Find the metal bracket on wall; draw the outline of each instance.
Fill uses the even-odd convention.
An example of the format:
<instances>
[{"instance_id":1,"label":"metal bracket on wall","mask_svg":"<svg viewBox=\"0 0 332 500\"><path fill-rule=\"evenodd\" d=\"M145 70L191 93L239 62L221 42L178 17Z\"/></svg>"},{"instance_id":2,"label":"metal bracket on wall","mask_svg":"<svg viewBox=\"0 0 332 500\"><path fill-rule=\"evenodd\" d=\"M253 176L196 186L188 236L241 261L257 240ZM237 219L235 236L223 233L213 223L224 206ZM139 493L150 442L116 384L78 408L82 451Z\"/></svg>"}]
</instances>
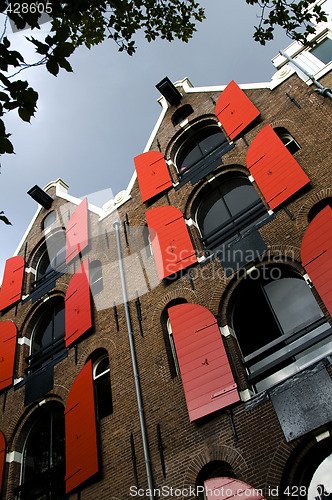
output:
<instances>
[{"instance_id":1,"label":"metal bracket on wall","mask_svg":"<svg viewBox=\"0 0 332 500\"><path fill-rule=\"evenodd\" d=\"M129 247L129 245L127 231L126 223L127 222L123 221L123 225L124 233L125 236L126 246Z\"/></svg>"},{"instance_id":2,"label":"metal bracket on wall","mask_svg":"<svg viewBox=\"0 0 332 500\"><path fill-rule=\"evenodd\" d=\"M293 215L285 205L282 205L282 207L285 212L289 217L291 220L295 220L295 217Z\"/></svg>"},{"instance_id":3,"label":"metal bracket on wall","mask_svg":"<svg viewBox=\"0 0 332 500\"><path fill-rule=\"evenodd\" d=\"M191 270L189 269L187 273L190 285L192 290L194 290L195 289L193 281L191 274Z\"/></svg>"},{"instance_id":4,"label":"metal bracket on wall","mask_svg":"<svg viewBox=\"0 0 332 500\"><path fill-rule=\"evenodd\" d=\"M162 439L160 425L158 422L157 426L157 430L158 448L160 456L161 465L162 467L163 477L166 478L166 473L164 455L164 448L162 443Z\"/></svg>"},{"instance_id":5,"label":"metal bracket on wall","mask_svg":"<svg viewBox=\"0 0 332 500\"><path fill-rule=\"evenodd\" d=\"M74 345L75 353L75 365L77 365L78 359L78 348L77 344Z\"/></svg>"},{"instance_id":6,"label":"metal bracket on wall","mask_svg":"<svg viewBox=\"0 0 332 500\"><path fill-rule=\"evenodd\" d=\"M135 480L135 484L137 489L139 488L138 480L137 467L135 449L135 447L134 440L132 432L130 437L131 449L131 459L133 463L133 467Z\"/></svg>"},{"instance_id":7,"label":"metal bracket on wall","mask_svg":"<svg viewBox=\"0 0 332 500\"><path fill-rule=\"evenodd\" d=\"M233 414L231 409L228 408L227 411L227 413L229 417L233 434L235 440L238 441L238 437L235 426L233 418Z\"/></svg>"},{"instance_id":8,"label":"metal bracket on wall","mask_svg":"<svg viewBox=\"0 0 332 500\"><path fill-rule=\"evenodd\" d=\"M6 402L7 396L7 391L4 392L3 406L2 410L4 414Z\"/></svg>"},{"instance_id":9,"label":"metal bracket on wall","mask_svg":"<svg viewBox=\"0 0 332 500\"><path fill-rule=\"evenodd\" d=\"M115 302L113 304L114 320L115 318L116 328L118 332L119 330L119 326L118 317L117 308Z\"/></svg>"},{"instance_id":10,"label":"metal bracket on wall","mask_svg":"<svg viewBox=\"0 0 332 500\"><path fill-rule=\"evenodd\" d=\"M301 107L297 102L290 94L286 92L286 95L290 100L292 102L300 109L301 109Z\"/></svg>"},{"instance_id":11,"label":"metal bracket on wall","mask_svg":"<svg viewBox=\"0 0 332 500\"><path fill-rule=\"evenodd\" d=\"M140 333L143 338L144 336L142 326L142 318L141 307L139 298L138 293L138 291L136 291L136 297L135 306L136 304L137 317L139 324Z\"/></svg>"}]
</instances>

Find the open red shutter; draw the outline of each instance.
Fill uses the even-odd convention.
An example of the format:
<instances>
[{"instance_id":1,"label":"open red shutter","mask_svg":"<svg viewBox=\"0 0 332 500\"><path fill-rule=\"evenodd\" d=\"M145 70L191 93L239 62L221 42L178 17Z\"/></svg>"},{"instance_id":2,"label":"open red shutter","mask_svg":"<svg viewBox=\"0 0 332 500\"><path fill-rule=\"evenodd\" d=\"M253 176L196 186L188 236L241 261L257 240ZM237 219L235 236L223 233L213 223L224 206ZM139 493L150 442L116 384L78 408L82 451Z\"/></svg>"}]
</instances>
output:
<instances>
[{"instance_id":1,"label":"open red shutter","mask_svg":"<svg viewBox=\"0 0 332 500\"><path fill-rule=\"evenodd\" d=\"M66 456L66 493L71 491L93 475L98 472L98 459L95 408L92 369L92 364L90 360L81 370L74 381L69 393L65 410L65 434Z\"/></svg>"},{"instance_id":2,"label":"open red shutter","mask_svg":"<svg viewBox=\"0 0 332 500\"><path fill-rule=\"evenodd\" d=\"M233 79L227 86L221 94L216 105L215 112L224 129L230 138L233 139L247 127L260 113L254 105L246 95L239 87Z\"/></svg>"},{"instance_id":3,"label":"open red shutter","mask_svg":"<svg viewBox=\"0 0 332 500\"><path fill-rule=\"evenodd\" d=\"M0 493L2 490L2 486L3 474L6 456L6 441L3 433L0 430Z\"/></svg>"},{"instance_id":4,"label":"open red shutter","mask_svg":"<svg viewBox=\"0 0 332 500\"><path fill-rule=\"evenodd\" d=\"M302 264L305 268L316 289L326 306L332 316L332 210L328 205L315 217L309 225L303 237L301 248L301 254Z\"/></svg>"},{"instance_id":5,"label":"open red shutter","mask_svg":"<svg viewBox=\"0 0 332 500\"><path fill-rule=\"evenodd\" d=\"M143 203L154 196L172 186L172 182L164 157L161 152L155 151L149 151L135 157L134 159L137 176Z\"/></svg>"},{"instance_id":6,"label":"open red shutter","mask_svg":"<svg viewBox=\"0 0 332 500\"><path fill-rule=\"evenodd\" d=\"M19 256L14 256L6 261L3 279L0 292L0 311L21 299L21 295L25 263L23 257Z\"/></svg>"},{"instance_id":7,"label":"open red shutter","mask_svg":"<svg viewBox=\"0 0 332 500\"><path fill-rule=\"evenodd\" d=\"M248 168L270 207L274 209L284 202L291 196L308 183L311 181L279 138L270 125L266 125L257 135L252 142L249 147L246 160Z\"/></svg>"},{"instance_id":8,"label":"open red shutter","mask_svg":"<svg viewBox=\"0 0 332 500\"><path fill-rule=\"evenodd\" d=\"M162 279L175 273L197 262L196 255L181 211L174 207L168 206L160 206L152 209L146 212L146 218L149 229L153 251L158 272L159 278Z\"/></svg>"},{"instance_id":9,"label":"open red shutter","mask_svg":"<svg viewBox=\"0 0 332 500\"><path fill-rule=\"evenodd\" d=\"M0 323L0 390L4 389L12 384L14 372L14 365L16 348L17 340L17 329L15 324L11 321L4 321Z\"/></svg>"},{"instance_id":10,"label":"open red shutter","mask_svg":"<svg viewBox=\"0 0 332 500\"><path fill-rule=\"evenodd\" d=\"M182 304L171 307L168 312L182 379L190 420L190 422L239 401L239 396L229 363L216 319L211 312L204 307L196 304Z\"/></svg>"},{"instance_id":11,"label":"open red shutter","mask_svg":"<svg viewBox=\"0 0 332 500\"><path fill-rule=\"evenodd\" d=\"M88 244L88 220L87 201L86 197L75 210L71 216L66 229L66 262L67 264L85 248Z\"/></svg>"},{"instance_id":12,"label":"open red shutter","mask_svg":"<svg viewBox=\"0 0 332 500\"><path fill-rule=\"evenodd\" d=\"M219 478L213 478L208 480L204 482L204 488L205 486L207 500L225 499L226 500L237 499L252 498L256 500L265 500L265 497L261 494L260 490L257 490L251 486L244 482L239 480L225 477L221 477Z\"/></svg>"},{"instance_id":13,"label":"open red shutter","mask_svg":"<svg viewBox=\"0 0 332 500\"><path fill-rule=\"evenodd\" d=\"M73 276L68 286L65 298L65 339L67 347L77 340L82 335L92 326L91 303L89 280L89 265L86 259Z\"/></svg>"}]
</instances>

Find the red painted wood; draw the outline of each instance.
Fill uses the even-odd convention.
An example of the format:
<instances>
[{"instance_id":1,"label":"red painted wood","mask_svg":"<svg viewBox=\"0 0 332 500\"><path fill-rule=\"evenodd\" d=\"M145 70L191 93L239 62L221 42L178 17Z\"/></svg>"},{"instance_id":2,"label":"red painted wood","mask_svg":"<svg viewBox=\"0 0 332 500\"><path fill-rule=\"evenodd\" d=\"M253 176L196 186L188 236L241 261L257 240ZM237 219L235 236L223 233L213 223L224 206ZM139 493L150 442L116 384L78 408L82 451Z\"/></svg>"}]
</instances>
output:
<instances>
[{"instance_id":1,"label":"red painted wood","mask_svg":"<svg viewBox=\"0 0 332 500\"><path fill-rule=\"evenodd\" d=\"M66 262L67 264L85 248L87 247L88 243L88 221L87 198L85 198L75 210L71 216L66 229Z\"/></svg>"},{"instance_id":2,"label":"red painted wood","mask_svg":"<svg viewBox=\"0 0 332 500\"><path fill-rule=\"evenodd\" d=\"M257 135L252 142L249 147L246 160L248 168L271 209L276 208L304 186L311 181L281 141L270 125L266 125Z\"/></svg>"},{"instance_id":3,"label":"red painted wood","mask_svg":"<svg viewBox=\"0 0 332 500\"><path fill-rule=\"evenodd\" d=\"M330 314L332 315L332 209L328 206L319 212L309 225L304 235L301 246L301 254L302 264L305 268L310 278L321 298L325 304Z\"/></svg>"},{"instance_id":4,"label":"red painted wood","mask_svg":"<svg viewBox=\"0 0 332 500\"><path fill-rule=\"evenodd\" d=\"M150 151L139 155L134 158L135 166L143 203L158 194L164 191L168 188L172 186L172 182L163 154L157 151Z\"/></svg>"},{"instance_id":5,"label":"red painted wood","mask_svg":"<svg viewBox=\"0 0 332 500\"><path fill-rule=\"evenodd\" d=\"M83 263L73 276L68 286L65 298L65 336L66 346L69 346L88 330L92 326L91 303L89 280L89 267L88 260L83 262Z\"/></svg>"},{"instance_id":6,"label":"red painted wood","mask_svg":"<svg viewBox=\"0 0 332 500\"><path fill-rule=\"evenodd\" d=\"M256 489L244 482L239 480L225 477L218 478L213 478L208 480L204 482L204 486L206 491L207 500L225 499L225 500L250 498L258 500L266 500L261 491Z\"/></svg>"},{"instance_id":7,"label":"red painted wood","mask_svg":"<svg viewBox=\"0 0 332 500\"><path fill-rule=\"evenodd\" d=\"M216 104L215 113L217 116L224 129L230 138L233 139L245 129L254 119L260 115L260 113L254 105L246 95L239 87L233 79L227 86L221 94Z\"/></svg>"},{"instance_id":8,"label":"red painted wood","mask_svg":"<svg viewBox=\"0 0 332 500\"><path fill-rule=\"evenodd\" d=\"M15 356L17 341L17 328L15 324L11 321L2 321L0 324L0 390L12 385L14 373L14 366Z\"/></svg>"},{"instance_id":9,"label":"red painted wood","mask_svg":"<svg viewBox=\"0 0 332 500\"><path fill-rule=\"evenodd\" d=\"M177 208L169 206L160 206L152 209L146 212L146 218L149 229L153 251L158 272L159 278L162 279L175 273L197 262L196 256L187 228L183 215Z\"/></svg>"},{"instance_id":10,"label":"red painted wood","mask_svg":"<svg viewBox=\"0 0 332 500\"><path fill-rule=\"evenodd\" d=\"M204 307L196 304L182 304L171 307L168 311L174 341L177 354L190 421L195 420L239 401L239 397L217 322L211 312Z\"/></svg>"},{"instance_id":11,"label":"red painted wood","mask_svg":"<svg viewBox=\"0 0 332 500\"><path fill-rule=\"evenodd\" d=\"M3 279L0 292L0 311L7 307L11 305L21 299L22 285L23 281L24 269L25 263L23 257L19 256L14 256L6 261Z\"/></svg>"},{"instance_id":12,"label":"red painted wood","mask_svg":"<svg viewBox=\"0 0 332 500\"><path fill-rule=\"evenodd\" d=\"M90 360L81 370L75 379L68 396L65 411L65 433L66 455L66 493L68 493L98 472L98 460L95 407L92 368L92 364Z\"/></svg>"},{"instance_id":13,"label":"red painted wood","mask_svg":"<svg viewBox=\"0 0 332 500\"><path fill-rule=\"evenodd\" d=\"M0 431L0 493L2 490L2 486L3 474L6 456L6 442L4 434Z\"/></svg>"}]
</instances>

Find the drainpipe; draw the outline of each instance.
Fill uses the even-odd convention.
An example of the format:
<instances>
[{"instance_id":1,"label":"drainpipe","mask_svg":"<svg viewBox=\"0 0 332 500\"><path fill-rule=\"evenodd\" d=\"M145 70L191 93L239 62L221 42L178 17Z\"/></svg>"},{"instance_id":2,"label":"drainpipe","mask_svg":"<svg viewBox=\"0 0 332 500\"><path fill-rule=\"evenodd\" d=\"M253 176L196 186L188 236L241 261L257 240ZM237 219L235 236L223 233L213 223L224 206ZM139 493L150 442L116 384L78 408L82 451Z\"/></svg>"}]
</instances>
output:
<instances>
[{"instance_id":1,"label":"drainpipe","mask_svg":"<svg viewBox=\"0 0 332 500\"><path fill-rule=\"evenodd\" d=\"M289 56L283 51L280 50L279 53L283 56L290 62L293 64L309 78L319 90L318 91L319 93L323 95L323 97L328 97L332 100L332 92L330 88L325 87L315 79L313 75L312 75L303 68L297 61L293 59Z\"/></svg>"},{"instance_id":2,"label":"drainpipe","mask_svg":"<svg viewBox=\"0 0 332 500\"><path fill-rule=\"evenodd\" d=\"M144 411L142 401L141 390L137 364L133 333L131 324L126 286L122 255L119 229L121 225L121 221L115 221L113 224L116 234L118 257L121 282L127 327L129 339L130 348L134 378L136 395L139 415L140 427L142 439L148 487L150 494L149 496L150 500L155 500L154 493L154 489L152 472L149 451L145 420Z\"/></svg>"}]
</instances>

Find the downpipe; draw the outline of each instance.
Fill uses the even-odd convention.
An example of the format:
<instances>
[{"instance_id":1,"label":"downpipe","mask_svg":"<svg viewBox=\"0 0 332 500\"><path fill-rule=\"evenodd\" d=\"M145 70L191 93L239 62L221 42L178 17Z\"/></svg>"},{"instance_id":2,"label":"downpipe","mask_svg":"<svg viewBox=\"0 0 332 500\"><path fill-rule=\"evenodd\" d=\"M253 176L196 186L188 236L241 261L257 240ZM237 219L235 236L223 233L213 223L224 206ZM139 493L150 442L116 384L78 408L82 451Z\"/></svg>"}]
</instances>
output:
<instances>
[{"instance_id":1,"label":"downpipe","mask_svg":"<svg viewBox=\"0 0 332 500\"><path fill-rule=\"evenodd\" d=\"M155 500L153 480L148 442L146 428L144 411L143 407L140 383L138 371L136 354L129 310L127 293L123 263L120 236L120 230L121 222L118 220L113 223L113 227L115 228L117 245L118 257L121 282L123 298L125 310L125 314L127 326L131 356L134 378L135 388L138 408L140 427L142 439L145 464L148 488L150 493L149 496L150 500Z\"/></svg>"}]
</instances>

